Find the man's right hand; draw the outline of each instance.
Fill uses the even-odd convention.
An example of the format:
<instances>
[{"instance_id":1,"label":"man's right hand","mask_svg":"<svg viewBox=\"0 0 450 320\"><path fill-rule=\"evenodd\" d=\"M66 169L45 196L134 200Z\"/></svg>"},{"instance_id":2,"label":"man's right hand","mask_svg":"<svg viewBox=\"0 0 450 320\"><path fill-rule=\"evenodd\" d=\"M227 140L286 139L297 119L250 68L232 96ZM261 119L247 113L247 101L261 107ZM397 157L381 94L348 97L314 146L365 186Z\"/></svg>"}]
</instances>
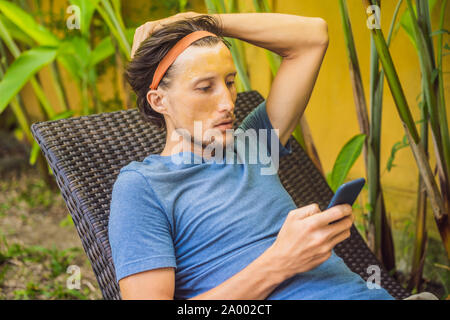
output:
<instances>
[{"instance_id":1,"label":"man's right hand","mask_svg":"<svg viewBox=\"0 0 450 320\"><path fill-rule=\"evenodd\" d=\"M278 264L280 270L288 278L298 273L308 271L316 267L327 260L331 255L335 245L350 237L350 229L353 223L354 219L351 206L347 204L335 206L322 212L317 204L307 206L290 211L275 241L267 251L272 255L274 262ZM330 223L340 219L342 220L330 225Z\"/></svg>"},{"instance_id":2,"label":"man's right hand","mask_svg":"<svg viewBox=\"0 0 450 320\"><path fill-rule=\"evenodd\" d=\"M180 20L197 16L202 14L191 11L179 13L169 17L158 20L153 21L149 21L145 23L136 29L133 42L131 53L131 58L133 58L136 52L143 41L149 37L156 31L164 27L164 25Z\"/></svg>"}]
</instances>

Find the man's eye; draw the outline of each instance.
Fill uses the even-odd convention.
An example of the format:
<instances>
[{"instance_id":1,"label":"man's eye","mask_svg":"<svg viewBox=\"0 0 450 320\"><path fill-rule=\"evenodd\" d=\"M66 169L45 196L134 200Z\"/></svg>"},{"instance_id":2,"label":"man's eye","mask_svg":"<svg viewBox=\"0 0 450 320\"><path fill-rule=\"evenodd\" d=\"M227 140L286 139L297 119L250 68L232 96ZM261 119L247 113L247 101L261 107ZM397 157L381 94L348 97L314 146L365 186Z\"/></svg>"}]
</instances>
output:
<instances>
[{"instance_id":1,"label":"man's eye","mask_svg":"<svg viewBox=\"0 0 450 320\"><path fill-rule=\"evenodd\" d=\"M210 90L211 88L211 86L206 86L208 87L202 87L197 89L200 90L202 90L200 91L206 92ZM227 82L228 87L229 86L232 86L235 82L236 81L231 81Z\"/></svg>"},{"instance_id":2,"label":"man's eye","mask_svg":"<svg viewBox=\"0 0 450 320\"><path fill-rule=\"evenodd\" d=\"M203 91L206 92L212 87L210 86L206 87L198 88L198 89Z\"/></svg>"}]
</instances>

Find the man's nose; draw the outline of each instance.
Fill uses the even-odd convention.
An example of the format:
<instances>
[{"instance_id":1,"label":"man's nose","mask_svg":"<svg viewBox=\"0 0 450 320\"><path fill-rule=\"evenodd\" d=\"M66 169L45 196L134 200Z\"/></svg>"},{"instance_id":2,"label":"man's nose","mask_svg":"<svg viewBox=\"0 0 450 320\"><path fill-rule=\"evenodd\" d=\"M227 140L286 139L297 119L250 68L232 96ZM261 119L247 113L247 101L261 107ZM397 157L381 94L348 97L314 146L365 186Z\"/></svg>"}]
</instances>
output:
<instances>
[{"instance_id":1,"label":"man's nose","mask_svg":"<svg viewBox=\"0 0 450 320\"><path fill-rule=\"evenodd\" d=\"M220 98L219 105L219 110L221 111L225 111L232 112L234 108L234 102L232 94L228 88L225 88L224 92L223 93Z\"/></svg>"}]
</instances>

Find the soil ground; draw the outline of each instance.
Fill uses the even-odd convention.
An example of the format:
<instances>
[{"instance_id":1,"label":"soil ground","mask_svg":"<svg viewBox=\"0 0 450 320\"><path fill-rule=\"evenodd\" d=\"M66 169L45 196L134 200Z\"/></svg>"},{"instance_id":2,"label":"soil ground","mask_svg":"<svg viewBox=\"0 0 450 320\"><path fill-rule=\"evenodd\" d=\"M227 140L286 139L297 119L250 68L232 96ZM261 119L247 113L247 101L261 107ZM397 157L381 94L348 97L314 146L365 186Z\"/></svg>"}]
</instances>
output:
<instances>
[{"instance_id":1,"label":"soil ground","mask_svg":"<svg viewBox=\"0 0 450 320\"><path fill-rule=\"evenodd\" d=\"M0 179L0 299L102 299L101 293L87 257L82 249L82 245L62 197L59 193L49 190L40 178L35 170L27 170L25 175L21 169L22 174L11 174L5 179ZM77 269L80 271L77 279ZM77 280L79 284L77 289Z\"/></svg>"}]
</instances>

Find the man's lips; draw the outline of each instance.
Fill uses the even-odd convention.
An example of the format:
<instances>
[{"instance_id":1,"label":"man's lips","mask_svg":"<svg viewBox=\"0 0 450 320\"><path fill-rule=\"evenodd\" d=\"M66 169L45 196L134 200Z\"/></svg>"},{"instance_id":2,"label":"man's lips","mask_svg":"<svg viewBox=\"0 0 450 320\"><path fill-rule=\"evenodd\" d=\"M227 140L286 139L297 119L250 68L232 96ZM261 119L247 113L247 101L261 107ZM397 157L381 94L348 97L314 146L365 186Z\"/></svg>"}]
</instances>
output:
<instances>
[{"instance_id":1,"label":"man's lips","mask_svg":"<svg viewBox=\"0 0 450 320\"><path fill-rule=\"evenodd\" d=\"M216 128L223 129L231 129L233 126L233 122L231 119L230 121L226 121L221 123L220 124L215 126Z\"/></svg>"}]
</instances>

